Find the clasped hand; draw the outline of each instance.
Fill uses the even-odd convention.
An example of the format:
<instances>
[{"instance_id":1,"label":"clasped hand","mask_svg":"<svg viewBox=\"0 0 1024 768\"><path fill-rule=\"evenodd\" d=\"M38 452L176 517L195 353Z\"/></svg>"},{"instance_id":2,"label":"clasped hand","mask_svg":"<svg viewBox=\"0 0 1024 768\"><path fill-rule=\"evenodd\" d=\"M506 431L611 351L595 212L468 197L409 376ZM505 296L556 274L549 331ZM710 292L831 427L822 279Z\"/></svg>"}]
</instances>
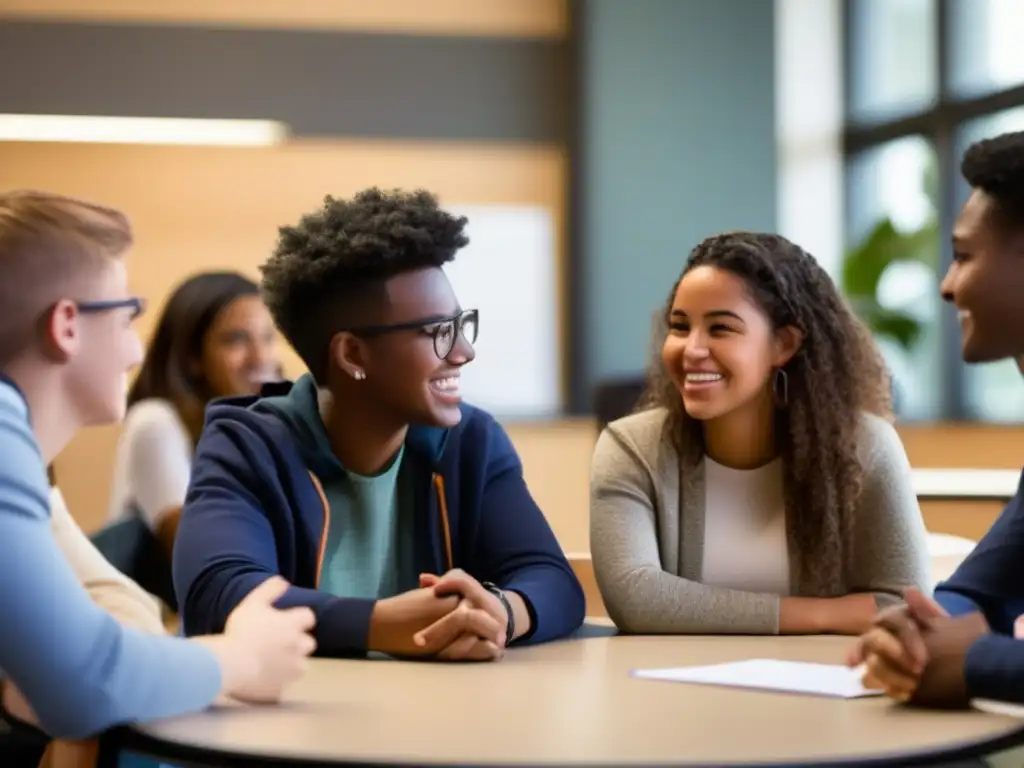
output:
<instances>
[{"instance_id":1,"label":"clasped hand","mask_svg":"<svg viewBox=\"0 0 1024 768\"><path fill-rule=\"evenodd\" d=\"M375 608L371 623L370 648L396 656L427 657L448 660L494 661L503 658L506 642L507 613L502 603L473 577L461 570L455 569L443 575L425 574L420 575L420 588L379 602Z\"/></svg>"},{"instance_id":2,"label":"clasped hand","mask_svg":"<svg viewBox=\"0 0 1024 768\"><path fill-rule=\"evenodd\" d=\"M846 660L849 666L865 665L863 682L866 687L881 689L894 700L933 707L962 707L968 704L964 666L967 652L976 640L991 630L980 612L952 618L936 603L913 588L905 593L906 604L892 607L878 614L872 627L858 641Z\"/></svg>"}]
</instances>

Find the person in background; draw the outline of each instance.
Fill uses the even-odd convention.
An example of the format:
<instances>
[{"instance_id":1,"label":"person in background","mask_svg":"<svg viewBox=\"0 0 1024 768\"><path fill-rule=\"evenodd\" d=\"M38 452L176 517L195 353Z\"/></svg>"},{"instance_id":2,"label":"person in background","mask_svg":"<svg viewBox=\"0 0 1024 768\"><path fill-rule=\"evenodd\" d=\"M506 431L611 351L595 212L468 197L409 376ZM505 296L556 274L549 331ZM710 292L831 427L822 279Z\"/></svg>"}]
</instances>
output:
<instances>
[{"instance_id":1,"label":"person in background","mask_svg":"<svg viewBox=\"0 0 1024 768\"><path fill-rule=\"evenodd\" d=\"M611 423L600 435L593 458L591 485L591 549L596 579L609 614L620 630L636 633L860 633L879 609L899 601L904 584L928 585L930 578L926 533L912 484L908 459L891 421L889 378L870 334L843 302L829 276L808 253L780 236L750 232L734 232L710 237L697 246L670 293L663 317L667 328L652 370L652 388L639 412Z\"/></svg>"},{"instance_id":2,"label":"person in background","mask_svg":"<svg viewBox=\"0 0 1024 768\"><path fill-rule=\"evenodd\" d=\"M128 395L128 410L115 457L109 519L114 523L133 516L141 520L155 537L169 569L181 508L187 491L194 448L201 433L206 406L214 398L257 393L265 382L281 379L274 324L254 282L235 272L205 272L193 276L175 288L158 320L140 369Z\"/></svg>"},{"instance_id":3,"label":"person in background","mask_svg":"<svg viewBox=\"0 0 1024 768\"><path fill-rule=\"evenodd\" d=\"M1024 703L1024 641L1014 638L1014 624L1024 613L1024 476L1021 486L995 523L951 577L936 588L933 600L914 590L907 593L907 604L881 612L852 650L847 662L852 666L865 664L865 684L883 689L894 699L925 707L966 707L972 697ZM1024 185L1024 132L1005 134L973 144L963 156L961 171L972 190L952 230L953 260L941 285L942 298L957 310L962 332L962 357L968 365L1024 357Z\"/></svg>"},{"instance_id":4,"label":"person in background","mask_svg":"<svg viewBox=\"0 0 1024 768\"><path fill-rule=\"evenodd\" d=\"M327 197L322 208L281 229L275 252L262 268L262 292L278 327L310 370L293 384L265 388L264 398L241 398L212 405L196 455L174 555L174 578L186 635L216 631L254 586L271 574L280 574L292 584L281 604L311 606L317 615L316 639L322 655L343 656L375 651L395 656L485 660L501 659L507 643L539 642L568 635L584 622L584 592L524 481L521 463L508 436L492 416L461 401L461 368L473 361L479 313L461 307L443 269L467 243L464 218L445 212L430 193L369 189L348 200Z\"/></svg>"},{"instance_id":5,"label":"person in background","mask_svg":"<svg viewBox=\"0 0 1024 768\"><path fill-rule=\"evenodd\" d=\"M126 373L138 363L142 352L132 323L144 304L129 294L125 258L133 239L127 218L116 210L44 192L18 191L0 194L0 440L4 461L0 463L0 626L0 676L6 700L25 702L26 716L53 737L87 738L115 725L177 715L207 707L221 693L246 702L277 701L284 686L299 676L316 644L310 634L314 620L310 610L279 610L273 606L287 586L280 580L264 579L226 623L224 634L191 639L157 636L125 626L91 600L54 536L47 467L81 427L115 421L123 416Z\"/></svg>"}]
</instances>

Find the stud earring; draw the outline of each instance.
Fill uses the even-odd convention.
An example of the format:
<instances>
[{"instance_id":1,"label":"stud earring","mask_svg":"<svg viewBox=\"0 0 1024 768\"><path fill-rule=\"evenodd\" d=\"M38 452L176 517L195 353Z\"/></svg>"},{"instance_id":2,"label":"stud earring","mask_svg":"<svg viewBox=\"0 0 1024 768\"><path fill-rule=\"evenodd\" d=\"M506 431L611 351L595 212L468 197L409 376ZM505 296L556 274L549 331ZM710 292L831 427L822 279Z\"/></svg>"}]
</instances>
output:
<instances>
[{"instance_id":1,"label":"stud earring","mask_svg":"<svg viewBox=\"0 0 1024 768\"><path fill-rule=\"evenodd\" d=\"M357 370L352 373L353 378L358 381L363 381L366 377L366 373L361 370Z\"/></svg>"}]
</instances>

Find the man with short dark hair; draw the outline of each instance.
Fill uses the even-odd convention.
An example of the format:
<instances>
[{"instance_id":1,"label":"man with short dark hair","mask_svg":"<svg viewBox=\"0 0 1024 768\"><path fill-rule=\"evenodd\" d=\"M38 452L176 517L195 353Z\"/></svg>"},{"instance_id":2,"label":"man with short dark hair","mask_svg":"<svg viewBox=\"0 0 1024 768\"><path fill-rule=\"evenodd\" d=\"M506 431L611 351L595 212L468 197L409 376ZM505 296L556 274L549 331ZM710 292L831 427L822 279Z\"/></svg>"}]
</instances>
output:
<instances>
[{"instance_id":1,"label":"man with short dark hair","mask_svg":"<svg viewBox=\"0 0 1024 768\"><path fill-rule=\"evenodd\" d=\"M916 592L907 592L907 605L880 613L873 628L863 636L849 658L850 664L866 664L866 683L882 687L894 698L925 706L962 707L973 697L1024 703L1024 641L1013 638L1015 621L1024 613L1024 488L1020 488L997 521L949 580L937 586L933 601ZM1010 133L973 144L963 158L962 173L973 189L959 216L953 231L954 260L941 286L942 298L956 307L962 328L963 359L970 364L1024 356L1024 199L1024 133Z\"/></svg>"},{"instance_id":2,"label":"man with short dark hair","mask_svg":"<svg viewBox=\"0 0 1024 768\"><path fill-rule=\"evenodd\" d=\"M460 401L460 369L474 359L478 311L461 307L442 268L467 244L464 219L444 211L430 193L369 189L348 200L327 197L321 209L282 229L275 253L262 268L264 297L278 327L311 371L293 384L267 387L261 398L241 398L212 405L198 446L175 549L174 578L186 633L204 633L220 625L260 578L281 573L292 585L281 604L311 606L317 614L316 638L321 655L344 656L376 651L398 656L496 661L509 643L538 642L564 636L580 626L584 617L584 592L524 482L521 463L506 433L490 415Z\"/></svg>"}]
</instances>

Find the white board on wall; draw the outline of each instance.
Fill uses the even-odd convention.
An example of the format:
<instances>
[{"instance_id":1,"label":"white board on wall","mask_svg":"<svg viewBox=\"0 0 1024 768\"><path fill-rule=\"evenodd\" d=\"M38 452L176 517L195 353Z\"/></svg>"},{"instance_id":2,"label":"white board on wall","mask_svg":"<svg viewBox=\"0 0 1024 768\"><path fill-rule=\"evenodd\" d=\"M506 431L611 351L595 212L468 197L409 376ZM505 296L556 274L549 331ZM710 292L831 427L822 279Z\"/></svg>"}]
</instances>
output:
<instances>
[{"instance_id":1,"label":"white board on wall","mask_svg":"<svg viewBox=\"0 0 1024 768\"><path fill-rule=\"evenodd\" d=\"M451 212L468 217L467 234L471 242L446 269L462 307L480 311L480 330L476 346L477 358L462 369L463 399L501 418L547 417L561 412L560 332L556 236L553 215L543 207L475 206L450 206Z\"/></svg>"}]
</instances>

